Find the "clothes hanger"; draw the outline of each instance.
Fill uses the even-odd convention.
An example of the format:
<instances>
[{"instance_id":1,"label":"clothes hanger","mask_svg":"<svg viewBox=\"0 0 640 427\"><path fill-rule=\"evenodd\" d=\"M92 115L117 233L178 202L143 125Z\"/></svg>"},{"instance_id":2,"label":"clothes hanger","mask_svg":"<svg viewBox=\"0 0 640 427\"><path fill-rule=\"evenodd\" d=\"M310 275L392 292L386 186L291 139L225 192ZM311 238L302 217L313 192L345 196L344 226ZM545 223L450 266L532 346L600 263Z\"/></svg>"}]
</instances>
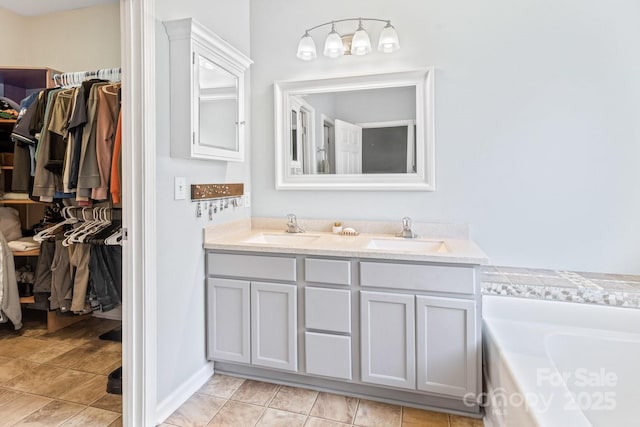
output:
<instances>
[{"instance_id":1,"label":"clothes hanger","mask_svg":"<svg viewBox=\"0 0 640 427\"><path fill-rule=\"evenodd\" d=\"M76 239L79 243L83 243L87 242L87 238L93 236L107 227L111 225L111 221L107 217L107 208L94 208L94 218L98 217L97 218L92 227L83 231Z\"/></svg>"},{"instance_id":2,"label":"clothes hanger","mask_svg":"<svg viewBox=\"0 0 640 427\"><path fill-rule=\"evenodd\" d=\"M118 230L110 236L104 239L104 244L108 246L111 246L118 245L122 246L123 235L123 231L121 225Z\"/></svg>"},{"instance_id":3,"label":"clothes hanger","mask_svg":"<svg viewBox=\"0 0 640 427\"><path fill-rule=\"evenodd\" d=\"M90 208L82 208L82 212L81 212L83 223L78 227L69 231L65 232L65 238L62 242L62 245L66 247L70 246L73 242L71 240L72 237L81 232L85 228L91 225L90 220L86 218L86 210Z\"/></svg>"},{"instance_id":4,"label":"clothes hanger","mask_svg":"<svg viewBox=\"0 0 640 427\"><path fill-rule=\"evenodd\" d=\"M65 218L63 221L41 231L32 237L35 241L42 242L50 238L55 236L54 231L65 225L77 223L78 219L72 215L71 210L75 208L72 207L64 207L61 211L61 215Z\"/></svg>"}]
</instances>

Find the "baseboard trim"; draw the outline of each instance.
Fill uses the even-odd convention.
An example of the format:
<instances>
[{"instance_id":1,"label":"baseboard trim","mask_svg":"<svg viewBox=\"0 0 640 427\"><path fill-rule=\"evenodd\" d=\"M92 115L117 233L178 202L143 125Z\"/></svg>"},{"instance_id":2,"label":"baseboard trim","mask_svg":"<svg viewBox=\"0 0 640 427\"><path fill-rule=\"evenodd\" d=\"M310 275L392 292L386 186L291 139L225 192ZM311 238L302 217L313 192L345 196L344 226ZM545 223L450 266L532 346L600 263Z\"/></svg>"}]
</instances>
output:
<instances>
[{"instance_id":1,"label":"baseboard trim","mask_svg":"<svg viewBox=\"0 0 640 427\"><path fill-rule=\"evenodd\" d=\"M157 424L161 424L177 409L197 391L201 388L214 373L214 366L213 362L209 362L199 370L167 397L157 404L156 410Z\"/></svg>"}]
</instances>

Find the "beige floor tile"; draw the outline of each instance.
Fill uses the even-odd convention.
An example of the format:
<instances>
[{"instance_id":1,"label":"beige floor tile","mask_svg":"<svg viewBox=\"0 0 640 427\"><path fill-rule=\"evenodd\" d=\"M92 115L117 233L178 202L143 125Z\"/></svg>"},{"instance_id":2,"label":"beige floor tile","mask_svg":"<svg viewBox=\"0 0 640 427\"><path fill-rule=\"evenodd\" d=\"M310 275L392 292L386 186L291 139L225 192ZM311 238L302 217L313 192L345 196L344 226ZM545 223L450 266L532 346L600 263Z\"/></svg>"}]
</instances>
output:
<instances>
[{"instance_id":1,"label":"beige floor tile","mask_svg":"<svg viewBox=\"0 0 640 427\"><path fill-rule=\"evenodd\" d=\"M121 415L116 413L97 408L88 407L61 425L65 427L85 427L89 426L94 427L107 427L117 419Z\"/></svg>"},{"instance_id":2,"label":"beige floor tile","mask_svg":"<svg viewBox=\"0 0 640 427\"><path fill-rule=\"evenodd\" d=\"M400 406L366 400L361 399L358 408L354 422L354 425L369 427L385 427L400 426L401 424L402 410Z\"/></svg>"},{"instance_id":3,"label":"beige floor tile","mask_svg":"<svg viewBox=\"0 0 640 427\"><path fill-rule=\"evenodd\" d=\"M106 394L106 388L108 379L107 376L95 375L92 379L78 386L68 390L59 396L59 399L87 405L97 400Z\"/></svg>"},{"instance_id":4,"label":"beige floor tile","mask_svg":"<svg viewBox=\"0 0 640 427\"><path fill-rule=\"evenodd\" d=\"M334 394L321 392L318 396L316 401L310 413L311 416L327 419L344 423L351 424L353 421L358 401L358 399Z\"/></svg>"},{"instance_id":5,"label":"beige floor tile","mask_svg":"<svg viewBox=\"0 0 640 427\"><path fill-rule=\"evenodd\" d=\"M15 358L22 358L39 350L40 348L45 346L44 342L40 340L27 337L17 336L15 337L10 337L5 339L0 347L0 356Z\"/></svg>"},{"instance_id":6,"label":"beige floor tile","mask_svg":"<svg viewBox=\"0 0 640 427\"><path fill-rule=\"evenodd\" d=\"M472 418L453 415L449 415L450 427L483 427L483 423L482 420Z\"/></svg>"},{"instance_id":7,"label":"beige floor tile","mask_svg":"<svg viewBox=\"0 0 640 427\"><path fill-rule=\"evenodd\" d=\"M245 380L244 379L225 375L216 374L197 392L227 399L240 387Z\"/></svg>"},{"instance_id":8,"label":"beige floor tile","mask_svg":"<svg viewBox=\"0 0 640 427\"><path fill-rule=\"evenodd\" d=\"M402 407L402 427L419 427L423 426L434 427L449 427L448 414L423 410L407 407Z\"/></svg>"},{"instance_id":9,"label":"beige floor tile","mask_svg":"<svg viewBox=\"0 0 640 427\"><path fill-rule=\"evenodd\" d=\"M21 420L32 413L43 407L52 401L51 399L39 396L29 395L24 394L0 407L0 409L2 416L0 419L2 426L9 426Z\"/></svg>"},{"instance_id":10,"label":"beige floor tile","mask_svg":"<svg viewBox=\"0 0 640 427\"><path fill-rule=\"evenodd\" d=\"M190 398L164 422L182 427L191 427L206 426L209 422L224 404L224 400L212 396L196 393Z\"/></svg>"},{"instance_id":11,"label":"beige floor tile","mask_svg":"<svg viewBox=\"0 0 640 427\"><path fill-rule=\"evenodd\" d=\"M348 427L352 424L346 424L321 418L309 417L306 422L305 427Z\"/></svg>"},{"instance_id":12,"label":"beige floor tile","mask_svg":"<svg viewBox=\"0 0 640 427\"><path fill-rule=\"evenodd\" d=\"M111 411L113 412L122 413L122 396L120 395L107 393L102 397L93 403L92 402L91 406Z\"/></svg>"},{"instance_id":13,"label":"beige floor tile","mask_svg":"<svg viewBox=\"0 0 640 427\"><path fill-rule=\"evenodd\" d=\"M274 384L267 383L259 381L246 380L231 397L232 400L240 401L246 403L254 404L263 406L267 405L277 390L278 386Z\"/></svg>"},{"instance_id":14,"label":"beige floor tile","mask_svg":"<svg viewBox=\"0 0 640 427\"><path fill-rule=\"evenodd\" d=\"M31 370L26 371L11 380L4 383L4 386L15 390L24 391L35 394L39 394L40 392L48 389L51 382L61 375L66 374L66 370L61 368L44 365L39 365Z\"/></svg>"},{"instance_id":15,"label":"beige floor tile","mask_svg":"<svg viewBox=\"0 0 640 427\"><path fill-rule=\"evenodd\" d=\"M100 352L99 348L92 346L83 346L79 347L76 347L71 350L48 361L47 364L53 365L59 367L70 368L75 365L80 364L85 360Z\"/></svg>"},{"instance_id":16,"label":"beige floor tile","mask_svg":"<svg viewBox=\"0 0 640 427\"><path fill-rule=\"evenodd\" d=\"M307 415L313 406L318 395L317 391L291 387L282 386L278 391L271 403L270 402L269 407Z\"/></svg>"},{"instance_id":17,"label":"beige floor tile","mask_svg":"<svg viewBox=\"0 0 640 427\"><path fill-rule=\"evenodd\" d=\"M86 408L82 405L79 405L71 403L54 400L28 416L22 419L15 425L16 427L23 426L37 427L56 426L71 418Z\"/></svg>"},{"instance_id":18,"label":"beige floor tile","mask_svg":"<svg viewBox=\"0 0 640 427\"><path fill-rule=\"evenodd\" d=\"M29 390L22 390L45 396L55 398L60 398L60 396L78 387L80 387L89 382L97 376L95 374L79 371L67 369L63 373L45 384L40 384Z\"/></svg>"},{"instance_id":19,"label":"beige floor tile","mask_svg":"<svg viewBox=\"0 0 640 427\"><path fill-rule=\"evenodd\" d=\"M120 352L105 351L99 348L96 352L85 359L71 366L71 368L97 374L107 375L112 371L122 365L122 357Z\"/></svg>"},{"instance_id":20,"label":"beige floor tile","mask_svg":"<svg viewBox=\"0 0 640 427\"><path fill-rule=\"evenodd\" d=\"M38 365L38 364L28 361L20 359L6 358L2 357L0 361L0 384L5 383L28 371L35 369Z\"/></svg>"},{"instance_id":21,"label":"beige floor tile","mask_svg":"<svg viewBox=\"0 0 640 427\"><path fill-rule=\"evenodd\" d=\"M255 426L274 427L300 427L304 426L307 417L304 415L268 408Z\"/></svg>"},{"instance_id":22,"label":"beige floor tile","mask_svg":"<svg viewBox=\"0 0 640 427\"><path fill-rule=\"evenodd\" d=\"M22 395L22 393L16 391L3 388L0 388L0 407L14 400Z\"/></svg>"},{"instance_id":23,"label":"beige floor tile","mask_svg":"<svg viewBox=\"0 0 640 427\"><path fill-rule=\"evenodd\" d=\"M120 416L107 427L123 427L123 425L122 416Z\"/></svg>"},{"instance_id":24,"label":"beige floor tile","mask_svg":"<svg viewBox=\"0 0 640 427\"><path fill-rule=\"evenodd\" d=\"M32 353L25 356L24 359L34 362L39 363L45 363L57 357L70 351L74 350L75 347L69 345L47 341L41 341L45 344L42 348Z\"/></svg>"},{"instance_id":25,"label":"beige floor tile","mask_svg":"<svg viewBox=\"0 0 640 427\"><path fill-rule=\"evenodd\" d=\"M229 400L224 406L214 417L208 425L208 427L250 427L254 426L261 416L265 409L264 407L255 405L247 404Z\"/></svg>"}]
</instances>

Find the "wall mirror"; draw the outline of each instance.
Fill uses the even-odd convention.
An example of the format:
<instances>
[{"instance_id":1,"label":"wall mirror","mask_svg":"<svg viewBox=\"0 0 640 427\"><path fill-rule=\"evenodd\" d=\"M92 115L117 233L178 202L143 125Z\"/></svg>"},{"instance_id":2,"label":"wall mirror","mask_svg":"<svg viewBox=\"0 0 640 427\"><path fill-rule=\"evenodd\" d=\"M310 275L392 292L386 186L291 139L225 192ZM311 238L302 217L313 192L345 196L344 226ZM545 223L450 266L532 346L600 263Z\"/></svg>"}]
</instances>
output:
<instances>
[{"instance_id":1,"label":"wall mirror","mask_svg":"<svg viewBox=\"0 0 640 427\"><path fill-rule=\"evenodd\" d=\"M359 190L434 190L433 85L433 68L417 71L301 81L283 81L275 83L276 189Z\"/></svg>"},{"instance_id":2,"label":"wall mirror","mask_svg":"<svg viewBox=\"0 0 640 427\"><path fill-rule=\"evenodd\" d=\"M252 61L214 33L191 18L164 22L170 40L171 84L171 156L176 157L233 161L244 161L245 117L245 72Z\"/></svg>"}]
</instances>

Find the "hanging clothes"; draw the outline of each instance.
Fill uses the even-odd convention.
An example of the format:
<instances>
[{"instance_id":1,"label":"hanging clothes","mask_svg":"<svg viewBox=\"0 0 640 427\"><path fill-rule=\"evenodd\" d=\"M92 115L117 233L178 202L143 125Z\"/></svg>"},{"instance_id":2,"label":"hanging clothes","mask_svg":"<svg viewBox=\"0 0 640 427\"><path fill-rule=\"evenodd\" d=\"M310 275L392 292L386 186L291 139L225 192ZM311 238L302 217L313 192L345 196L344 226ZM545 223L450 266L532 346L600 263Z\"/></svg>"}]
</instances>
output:
<instances>
[{"instance_id":1,"label":"hanging clothes","mask_svg":"<svg viewBox=\"0 0 640 427\"><path fill-rule=\"evenodd\" d=\"M109 200L115 194L119 197L120 191L111 192L112 178L118 187L121 183L119 166L115 175L112 165L115 159L119 163L121 148L121 137L118 147L118 152L114 155L120 108L120 96L121 84L98 79L83 81L78 87L45 89L23 100L22 117L14 131L14 148L18 165L14 170L16 192L29 192L41 201L50 202L56 199L74 197L81 206L90 206L95 201ZM27 158L31 160L30 168ZM102 73L87 73L93 75Z\"/></svg>"},{"instance_id":2,"label":"hanging clothes","mask_svg":"<svg viewBox=\"0 0 640 427\"><path fill-rule=\"evenodd\" d=\"M8 320L12 322L16 331L22 328L22 316L19 293L15 271L13 255L4 236L0 232L0 279L2 283L0 283L0 323L6 323Z\"/></svg>"}]
</instances>

